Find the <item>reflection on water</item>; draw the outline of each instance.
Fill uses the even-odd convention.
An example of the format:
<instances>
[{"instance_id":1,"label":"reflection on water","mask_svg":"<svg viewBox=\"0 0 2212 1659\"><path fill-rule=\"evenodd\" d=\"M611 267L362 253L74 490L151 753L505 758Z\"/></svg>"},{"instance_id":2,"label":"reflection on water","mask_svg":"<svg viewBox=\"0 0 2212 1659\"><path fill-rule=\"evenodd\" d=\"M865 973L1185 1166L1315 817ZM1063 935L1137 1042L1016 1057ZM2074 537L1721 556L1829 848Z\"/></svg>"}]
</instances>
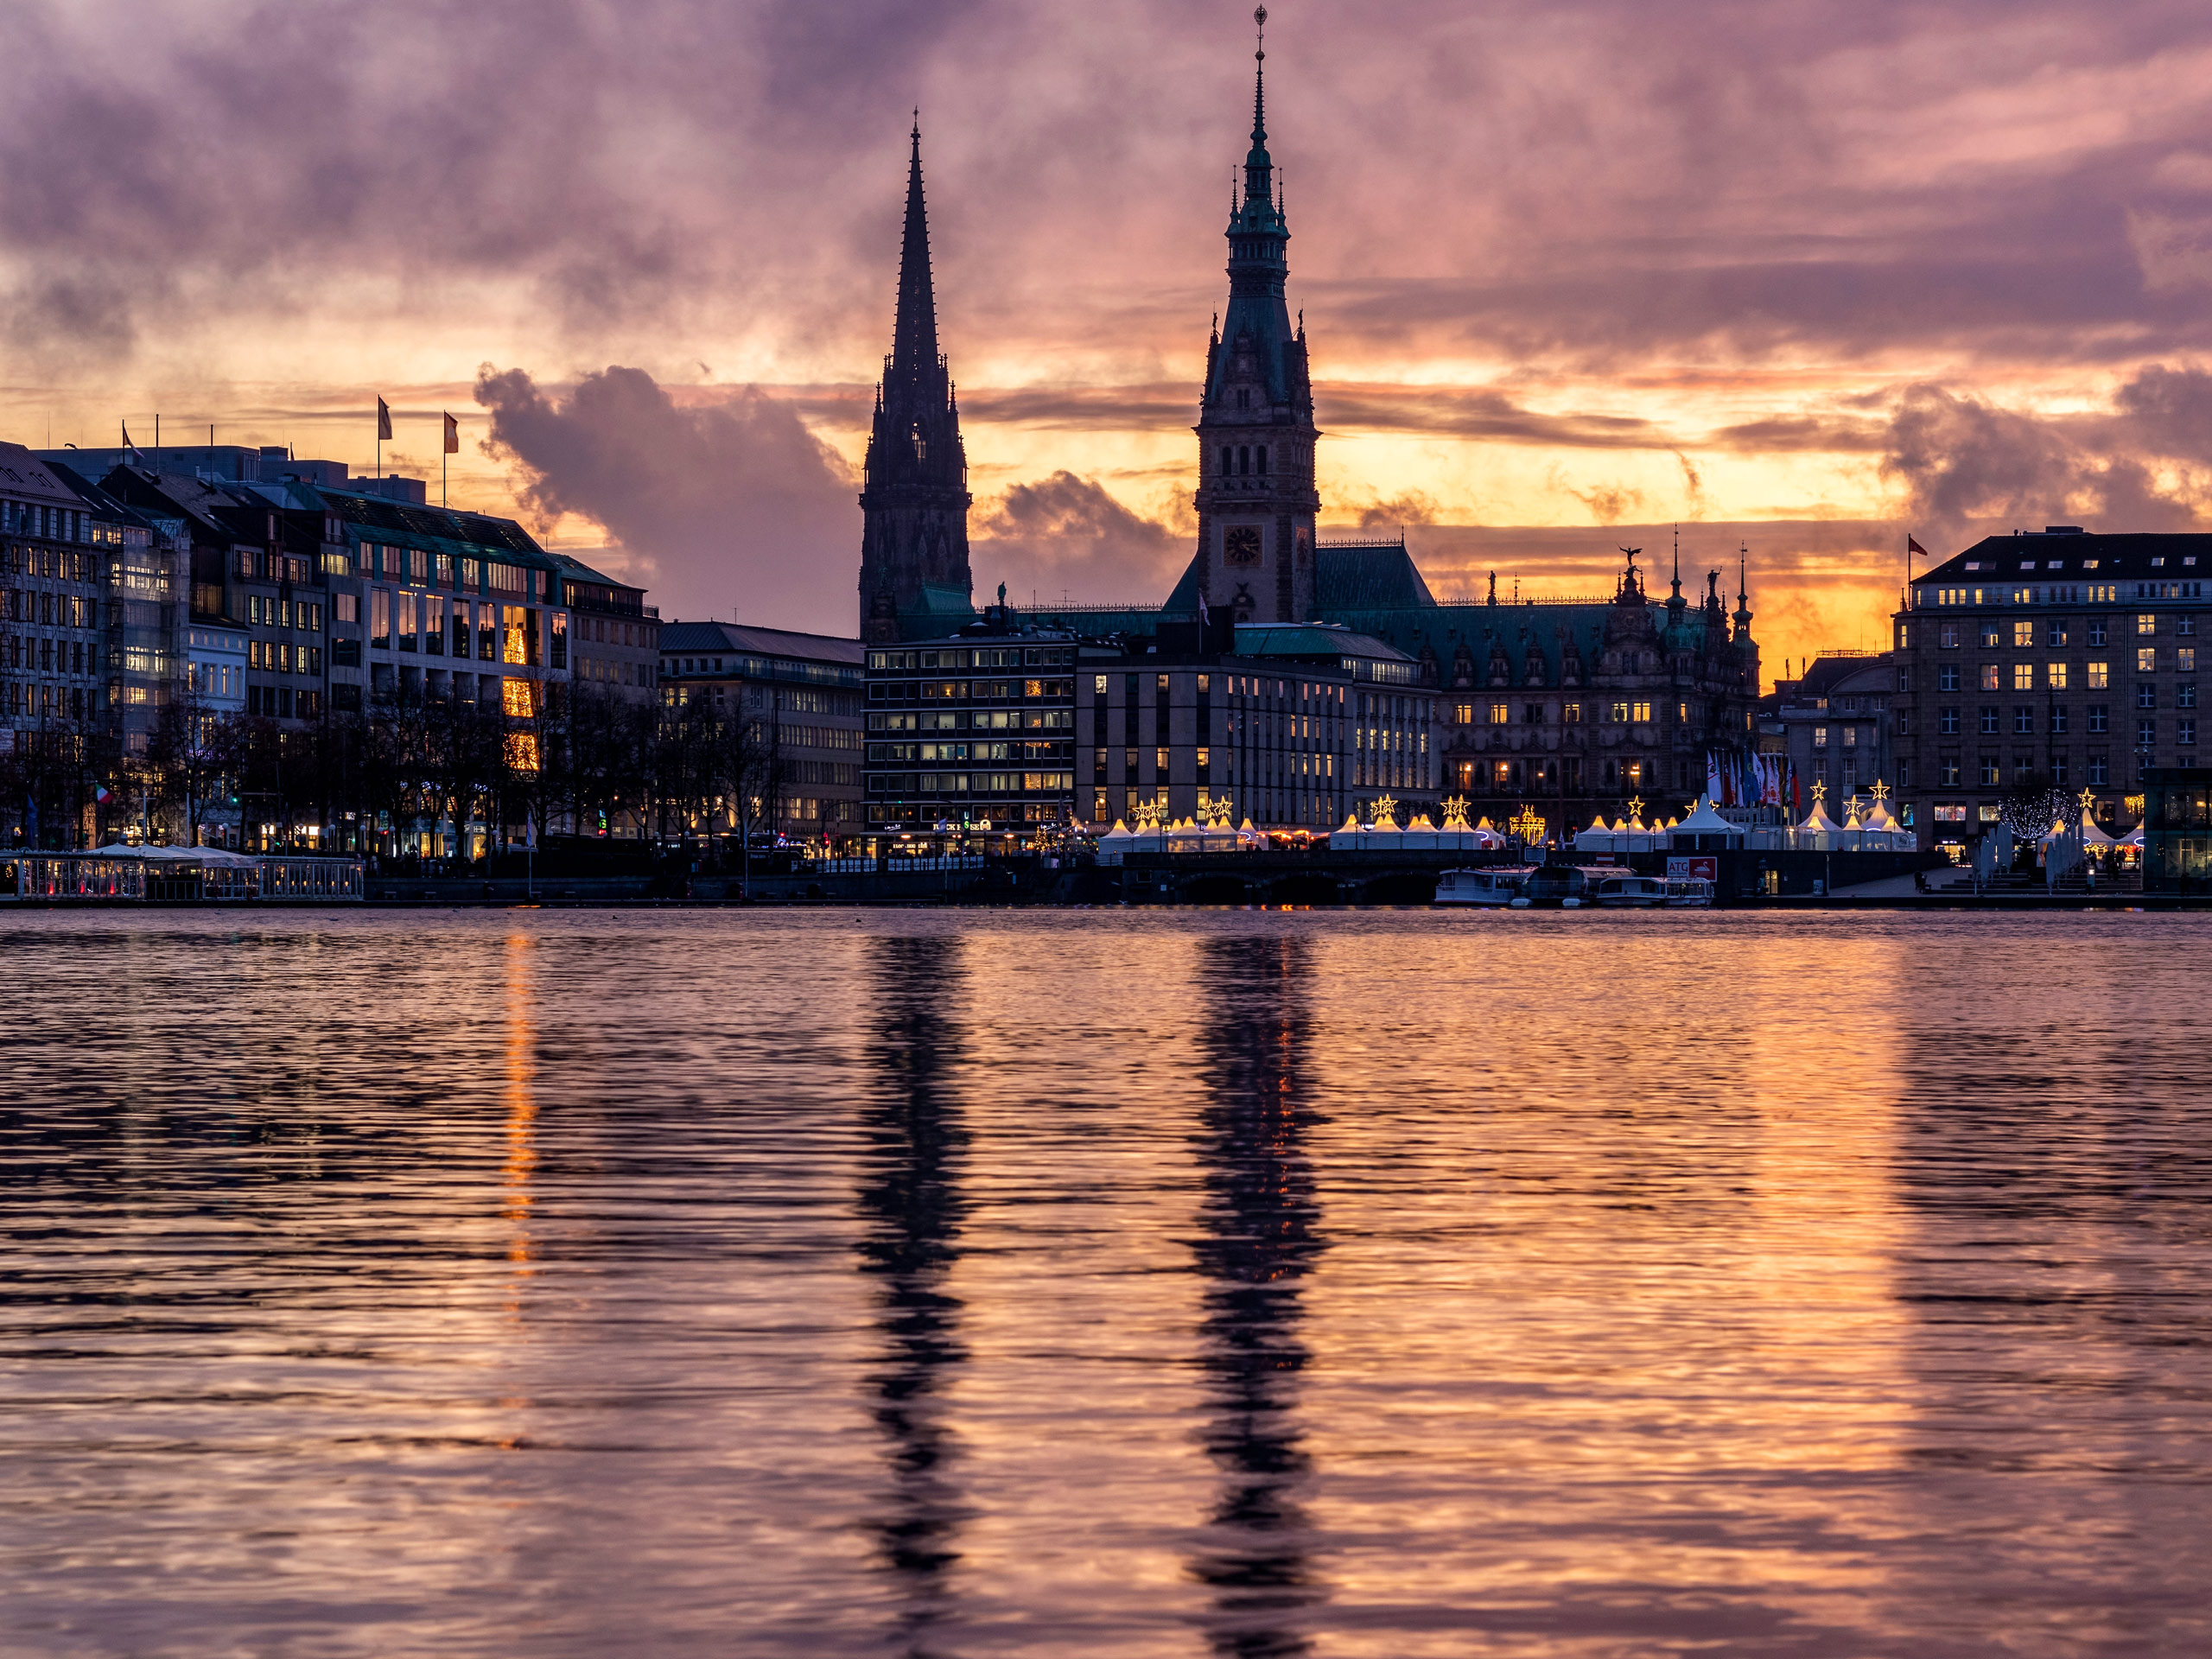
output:
<instances>
[{"instance_id":1,"label":"reflection on water","mask_svg":"<svg viewBox=\"0 0 2212 1659\"><path fill-rule=\"evenodd\" d=\"M2211 1652L2212 1090L2202 1058L2212 926L2189 917L690 914L0 916L10 993L0 1057L0 1651L39 1656L674 1654L1493 1656L1592 1659L1630 1653L1899 1659Z\"/></svg>"},{"instance_id":2,"label":"reflection on water","mask_svg":"<svg viewBox=\"0 0 2212 1659\"><path fill-rule=\"evenodd\" d=\"M1196 1562L1197 1575L1217 1592L1217 1614L1207 1621L1217 1653L1253 1656L1308 1652L1298 1611L1316 1595L1306 1516L1297 1493L1307 1465L1297 1420L1299 1375L1312 1357L1300 1338L1300 1283L1322 1250L1314 1179L1302 1145L1313 1116L1306 1102L1309 948L1296 938L1262 937L1208 940L1202 949L1204 1086L1198 1154L1206 1186L1197 1255L1205 1279L1201 1363L1208 1381L1206 1450L1223 1472L1222 1491Z\"/></svg>"},{"instance_id":3,"label":"reflection on water","mask_svg":"<svg viewBox=\"0 0 2212 1659\"><path fill-rule=\"evenodd\" d=\"M957 1051L961 941L952 937L875 940L871 972L874 1012L865 1053L874 1074L860 1107L868 1150L857 1208L865 1229L859 1247L863 1270L878 1282L881 1355L866 1380L876 1396L875 1420L888 1440L892 1483L883 1517L873 1525L884 1559L899 1579L901 1650L918 1656L937 1652L933 1631L947 1618L961 1508L957 1481L957 1446L945 1395L954 1370L966 1358L957 1328L962 1303L950 1289L963 1208L957 1185L965 1138L950 1070Z\"/></svg>"}]
</instances>

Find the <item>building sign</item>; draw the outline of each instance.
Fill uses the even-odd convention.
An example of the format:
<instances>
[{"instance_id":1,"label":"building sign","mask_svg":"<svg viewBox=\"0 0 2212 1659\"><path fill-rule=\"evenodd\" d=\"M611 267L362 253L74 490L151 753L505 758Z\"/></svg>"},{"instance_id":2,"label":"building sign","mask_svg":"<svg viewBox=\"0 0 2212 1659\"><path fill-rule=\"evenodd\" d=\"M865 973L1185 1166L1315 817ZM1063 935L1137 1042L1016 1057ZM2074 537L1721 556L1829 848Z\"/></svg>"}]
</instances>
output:
<instances>
[{"instance_id":1,"label":"building sign","mask_svg":"<svg viewBox=\"0 0 2212 1659\"><path fill-rule=\"evenodd\" d=\"M1718 857L1713 855L1670 855L1668 860L1667 874L1669 880L1702 879L1710 881L1718 881Z\"/></svg>"}]
</instances>

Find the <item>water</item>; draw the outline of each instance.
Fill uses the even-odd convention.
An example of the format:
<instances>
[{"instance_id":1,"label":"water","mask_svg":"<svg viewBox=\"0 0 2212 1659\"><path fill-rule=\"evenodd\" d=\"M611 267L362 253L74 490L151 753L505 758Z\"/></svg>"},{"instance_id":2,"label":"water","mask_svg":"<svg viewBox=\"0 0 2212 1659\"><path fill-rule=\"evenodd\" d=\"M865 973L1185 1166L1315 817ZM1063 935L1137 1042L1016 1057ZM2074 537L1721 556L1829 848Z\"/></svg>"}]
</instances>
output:
<instances>
[{"instance_id":1,"label":"water","mask_svg":"<svg viewBox=\"0 0 2212 1659\"><path fill-rule=\"evenodd\" d=\"M2203 1000L2212 929L2191 917L2004 917L480 912L1 918L0 1647L10 1655L2050 1655L2202 1652L2212 1646L2211 1170Z\"/></svg>"}]
</instances>

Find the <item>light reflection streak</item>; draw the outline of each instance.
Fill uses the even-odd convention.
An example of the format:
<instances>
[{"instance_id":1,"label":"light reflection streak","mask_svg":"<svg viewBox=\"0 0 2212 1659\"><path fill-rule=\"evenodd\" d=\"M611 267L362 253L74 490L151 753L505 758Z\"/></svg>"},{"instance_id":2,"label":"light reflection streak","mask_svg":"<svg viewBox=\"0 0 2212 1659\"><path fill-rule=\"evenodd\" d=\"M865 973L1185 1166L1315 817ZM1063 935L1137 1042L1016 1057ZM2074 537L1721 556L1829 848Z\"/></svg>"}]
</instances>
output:
<instances>
[{"instance_id":1,"label":"light reflection streak","mask_svg":"<svg viewBox=\"0 0 2212 1659\"><path fill-rule=\"evenodd\" d=\"M955 1611L951 1573L961 1559L957 1536L968 1509L955 1478L960 1450L944 1397L950 1378L969 1357L958 1327L963 1304L949 1288L967 1205L958 1185L969 1137L947 1077L962 1044L957 1021L963 941L920 937L877 941L875 1025L866 1052L872 1075L864 1119L871 1160L855 1207L863 1225L859 1268L876 1280L881 1353L870 1377L876 1424L887 1438L892 1482L882 1516L874 1524L879 1559L892 1573L899 1591L898 1650L916 1659L938 1653L935 1640Z\"/></svg>"},{"instance_id":2,"label":"light reflection streak","mask_svg":"<svg viewBox=\"0 0 2212 1659\"><path fill-rule=\"evenodd\" d=\"M505 1157L502 1170L502 1217L510 1228L506 1258L515 1266L506 1312L519 1315L521 1287L535 1274L533 1243L529 1226L533 1199L531 1182L538 1160L536 1144L535 1050L536 1036L532 977L533 940L524 935L514 935L506 939L505 955L505 1020L503 1055Z\"/></svg>"},{"instance_id":3,"label":"light reflection streak","mask_svg":"<svg viewBox=\"0 0 2212 1659\"><path fill-rule=\"evenodd\" d=\"M1313 1173L1303 1144L1313 1117L1304 1103L1306 944L1293 938L1266 937L1206 940L1199 969L1211 1001L1203 1027L1206 1096L1198 1149L1206 1189L1195 1255L1204 1277L1201 1364L1207 1380L1205 1448L1221 1474L1221 1488L1190 1571L1215 1593L1205 1626L1214 1653L1247 1659L1308 1652L1301 1614L1321 1597L1309 1556L1309 1522L1300 1495L1310 1469L1298 1413L1300 1375L1311 1357L1299 1331L1304 1316L1300 1285L1324 1249Z\"/></svg>"}]
</instances>

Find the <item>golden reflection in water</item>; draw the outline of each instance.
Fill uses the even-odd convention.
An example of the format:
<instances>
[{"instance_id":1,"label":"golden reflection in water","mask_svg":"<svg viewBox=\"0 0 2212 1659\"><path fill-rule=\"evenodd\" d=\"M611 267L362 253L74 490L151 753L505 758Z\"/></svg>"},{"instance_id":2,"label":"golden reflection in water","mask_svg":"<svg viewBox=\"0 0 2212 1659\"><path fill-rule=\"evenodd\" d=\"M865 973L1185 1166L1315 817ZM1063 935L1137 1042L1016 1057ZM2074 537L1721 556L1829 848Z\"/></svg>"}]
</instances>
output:
<instances>
[{"instance_id":1,"label":"golden reflection in water","mask_svg":"<svg viewBox=\"0 0 2212 1659\"><path fill-rule=\"evenodd\" d=\"M508 1225L507 1258L514 1266L507 1312L519 1315L522 1284L534 1274L532 1239L528 1227L533 1196L531 1182L536 1168L535 1029L532 975L533 939L517 933L505 942L504 1103L505 1109L505 1157L502 1170L502 1217Z\"/></svg>"},{"instance_id":2,"label":"golden reflection in water","mask_svg":"<svg viewBox=\"0 0 2212 1659\"><path fill-rule=\"evenodd\" d=\"M1334 1540L1390 1541L1438 1529L1471 1540L1519 1516L1514 1547L1484 1554L1356 1545L1331 1552L1328 1572L1338 1605L1509 1609L1641 1603L1667 1592L1738 1596L1816 1624L1880 1582L1868 1556L1817 1546L1843 1516L1878 1531L1895 1522L1888 1493L1910 1431L1901 1350L1912 1336L1895 1283L1899 1220L1893 1177L1900 1041L1893 999L1856 994L1900 975L1895 941L1873 938L1821 966L1783 929L1745 932L1726 951L1684 948L1678 931L1631 925L1597 935L1558 929L1533 976L1524 952L1503 972L1476 934L1438 947L1435 996L1411 1007L1392 985L1351 969L1357 941L1325 941L1312 976L1322 987L1305 1066L1325 1083L1305 1152L1321 1174L1313 1203L1336 1220L1305 1294L1309 1523ZM1465 1651L1465 1630L1429 1639L1392 1631L1395 1655ZM1764 1493L1760 1548L1734 1529L1747 1486ZM1402 1481L1389 1498L1344 1501L1384 1466ZM1405 1057L1449 1056L1448 1084ZM1597 1523L1623 1510L1652 1517L1641 1530Z\"/></svg>"}]
</instances>

